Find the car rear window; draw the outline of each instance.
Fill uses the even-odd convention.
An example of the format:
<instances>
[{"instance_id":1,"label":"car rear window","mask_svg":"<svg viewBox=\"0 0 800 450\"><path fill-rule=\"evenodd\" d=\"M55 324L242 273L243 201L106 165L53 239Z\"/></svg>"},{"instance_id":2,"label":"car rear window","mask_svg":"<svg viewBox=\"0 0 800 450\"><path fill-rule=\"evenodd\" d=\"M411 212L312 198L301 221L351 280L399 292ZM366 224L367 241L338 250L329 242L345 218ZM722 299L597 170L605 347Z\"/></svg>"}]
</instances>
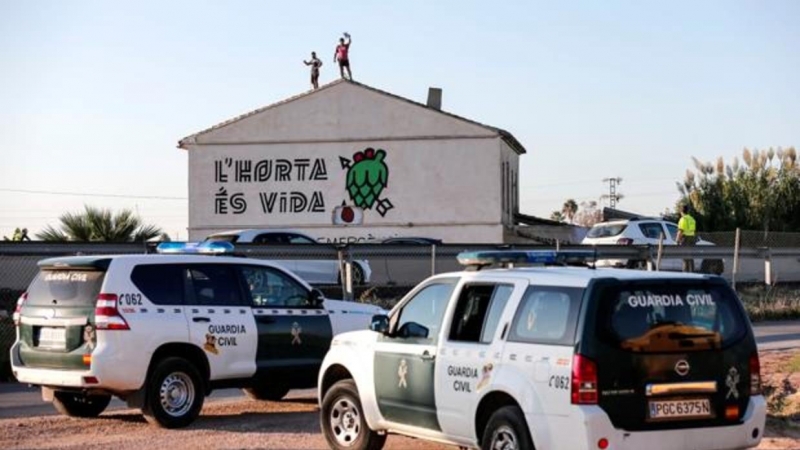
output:
<instances>
[{"instance_id":1,"label":"car rear window","mask_svg":"<svg viewBox=\"0 0 800 450\"><path fill-rule=\"evenodd\" d=\"M575 332L577 318L584 289L569 287L539 286L531 286L526 291L519 305L512 323L508 340L514 342L570 345L574 344Z\"/></svg>"},{"instance_id":2,"label":"car rear window","mask_svg":"<svg viewBox=\"0 0 800 450\"><path fill-rule=\"evenodd\" d=\"M211 235L213 236L208 236L205 240L205 242L221 242L236 243L238 239L238 235L219 235L215 236Z\"/></svg>"},{"instance_id":3,"label":"car rear window","mask_svg":"<svg viewBox=\"0 0 800 450\"><path fill-rule=\"evenodd\" d=\"M724 348L744 337L748 324L737 304L738 300L730 290L720 286L662 283L621 286L605 289L601 296L601 304L598 316L598 329L607 341L621 349L639 353L660 353L702 351Z\"/></svg>"},{"instance_id":4,"label":"car rear window","mask_svg":"<svg viewBox=\"0 0 800 450\"><path fill-rule=\"evenodd\" d=\"M151 302L158 305L180 305L184 303L184 282L185 274L183 266L172 264L156 264L152 265L139 265L134 268L131 277L132 282L142 293Z\"/></svg>"},{"instance_id":5,"label":"car rear window","mask_svg":"<svg viewBox=\"0 0 800 450\"><path fill-rule=\"evenodd\" d=\"M28 298L25 305L44 306L85 306L94 305L101 288L105 273L101 271L81 270L42 270L36 277L28 289Z\"/></svg>"},{"instance_id":6,"label":"car rear window","mask_svg":"<svg viewBox=\"0 0 800 450\"><path fill-rule=\"evenodd\" d=\"M621 224L614 224L596 225L589 230L587 237L592 238L596 238L611 237L616 236L620 234L624 231L627 226L627 223L623 223Z\"/></svg>"}]
</instances>

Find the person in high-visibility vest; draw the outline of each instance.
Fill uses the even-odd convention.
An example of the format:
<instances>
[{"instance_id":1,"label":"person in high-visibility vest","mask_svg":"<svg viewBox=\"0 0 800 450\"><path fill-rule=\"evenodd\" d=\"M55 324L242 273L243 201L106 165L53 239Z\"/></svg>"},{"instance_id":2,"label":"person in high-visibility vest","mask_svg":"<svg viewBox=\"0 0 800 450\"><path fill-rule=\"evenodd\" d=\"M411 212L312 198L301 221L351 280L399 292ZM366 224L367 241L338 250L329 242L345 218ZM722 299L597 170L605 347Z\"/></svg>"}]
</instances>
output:
<instances>
[{"instance_id":1,"label":"person in high-visibility vest","mask_svg":"<svg viewBox=\"0 0 800 450\"><path fill-rule=\"evenodd\" d=\"M683 205L681 208L681 217L678 223L678 232L676 240L678 245L687 246L694 246L697 240L696 231L696 221L689 213L689 209L688 205ZM694 272L694 258L683 259L683 272Z\"/></svg>"}]
</instances>

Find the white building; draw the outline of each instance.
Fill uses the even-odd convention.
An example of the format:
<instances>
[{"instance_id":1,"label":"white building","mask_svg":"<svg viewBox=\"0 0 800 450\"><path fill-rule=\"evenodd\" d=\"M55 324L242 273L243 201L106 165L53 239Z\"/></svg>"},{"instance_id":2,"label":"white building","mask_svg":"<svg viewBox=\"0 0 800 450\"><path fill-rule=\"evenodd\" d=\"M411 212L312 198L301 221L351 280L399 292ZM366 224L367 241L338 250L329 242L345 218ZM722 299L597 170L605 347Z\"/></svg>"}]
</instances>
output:
<instances>
[{"instance_id":1,"label":"white building","mask_svg":"<svg viewBox=\"0 0 800 450\"><path fill-rule=\"evenodd\" d=\"M217 231L246 228L298 229L325 242L360 242L366 239L396 236L420 236L438 238L450 243L498 243L513 239L514 214L518 209L518 159L526 149L508 132L441 111L441 90L431 88L427 105L416 102L355 82L340 80L317 89L240 116L180 140L179 147L189 152L189 239L196 240ZM343 212L341 205L361 207Z\"/></svg>"}]
</instances>

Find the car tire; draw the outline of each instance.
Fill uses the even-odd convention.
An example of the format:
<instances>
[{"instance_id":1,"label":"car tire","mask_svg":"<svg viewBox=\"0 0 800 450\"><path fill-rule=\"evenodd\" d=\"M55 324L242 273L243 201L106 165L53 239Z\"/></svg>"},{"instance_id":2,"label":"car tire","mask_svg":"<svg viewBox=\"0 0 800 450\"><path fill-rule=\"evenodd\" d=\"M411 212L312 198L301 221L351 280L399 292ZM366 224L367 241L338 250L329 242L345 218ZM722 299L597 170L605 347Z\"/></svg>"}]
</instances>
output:
<instances>
[{"instance_id":1,"label":"car tire","mask_svg":"<svg viewBox=\"0 0 800 450\"><path fill-rule=\"evenodd\" d=\"M105 410L109 404L111 399L111 395L87 395L79 393L67 392L60 392L56 391L53 396L53 404L55 408L60 414L72 417L90 418L99 416Z\"/></svg>"},{"instance_id":2,"label":"car tire","mask_svg":"<svg viewBox=\"0 0 800 450\"><path fill-rule=\"evenodd\" d=\"M243 389L244 393L251 399L262 401L278 401L284 398L290 389L284 386L271 384L264 385L254 386Z\"/></svg>"},{"instance_id":3,"label":"car tire","mask_svg":"<svg viewBox=\"0 0 800 450\"><path fill-rule=\"evenodd\" d=\"M724 271L724 264L722 260L716 259L711 260L703 260L701 263L701 273L710 274L721 275Z\"/></svg>"},{"instance_id":4,"label":"car tire","mask_svg":"<svg viewBox=\"0 0 800 450\"><path fill-rule=\"evenodd\" d=\"M145 400L143 414L149 423L164 428L181 428L189 425L196 419L200 412L204 402L205 392L200 374L196 367L187 360L177 357L169 357L158 362L150 375L146 384Z\"/></svg>"},{"instance_id":5,"label":"car tire","mask_svg":"<svg viewBox=\"0 0 800 450\"><path fill-rule=\"evenodd\" d=\"M353 286L359 286L365 284L365 276L363 268L358 263L352 262L352 272ZM345 278L341 272L338 277L338 281L340 285L344 286Z\"/></svg>"},{"instance_id":6,"label":"car tire","mask_svg":"<svg viewBox=\"0 0 800 450\"><path fill-rule=\"evenodd\" d=\"M320 420L322 432L330 448L336 450L381 450L386 442L386 434L379 434L368 427L355 383L351 380L343 380L336 383L328 390L323 399L320 412Z\"/></svg>"},{"instance_id":7,"label":"car tire","mask_svg":"<svg viewBox=\"0 0 800 450\"><path fill-rule=\"evenodd\" d=\"M641 270L645 270L647 267L647 262L644 260L628 260L626 264L626 268L628 269Z\"/></svg>"},{"instance_id":8,"label":"car tire","mask_svg":"<svg viewBox=\"0 0 800 450\"><path fill-rule=\"evenodd\" d=\"M481 449L486 450L498 448L509 448L517 450L533 450L534 448L530 434L522 412L518 406L506 406L499 409L492 414L483 432L481 443Z\"/></svg>"},{"instance_id":9,"label":"car tire","mask_svg":"<svg viewBox=\"0 0 800 450\"><path fill-rule=\"evenodd\" d=\"M352 275L353 279L353 286L360 286L365 284L365 276L363 268L357 263L353 263Z\"/></svg>"}]
</instances>

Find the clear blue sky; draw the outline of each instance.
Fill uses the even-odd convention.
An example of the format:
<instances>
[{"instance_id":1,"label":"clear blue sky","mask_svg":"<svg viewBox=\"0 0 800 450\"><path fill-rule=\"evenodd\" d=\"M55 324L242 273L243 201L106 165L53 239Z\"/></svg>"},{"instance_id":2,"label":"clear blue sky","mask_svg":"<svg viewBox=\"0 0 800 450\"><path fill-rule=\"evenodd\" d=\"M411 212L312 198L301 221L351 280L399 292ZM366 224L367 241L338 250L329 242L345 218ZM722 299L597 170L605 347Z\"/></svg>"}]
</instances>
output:
<instances>
[{"instance_id":1,"label":"clear blue sky","mask_svg":"<svg viewBox=\"0 0 800 450\"><path fill-rule=\"evenodd\" d=\"M16 225L37 231L67 210L78 210L85 204L138 210L143 219L185 238L187 222L187 156L175 147L179 138L236 115L306 90L308 69L301 62L315 49L325 61L320 81L329 82L337 75L331 59L336 39L346 30L354 36L351 59L356 80L423 102L428 85L444 88L444 109L512 132L529 149L521 164L521 211L546 217L570 196L580 201L597 199L604 191L602 177L623 176L621 208L655 214L675 205L676 185L694 156L704 160L739 155L743 147L800 146L800 1L528 2L405 1L401 2L219 1L121 1L3 1L0 5L0 233L9 235ZM15 192L11 190L121 195L141 198L95 197Z\"/></svg>"}]
</instances>

